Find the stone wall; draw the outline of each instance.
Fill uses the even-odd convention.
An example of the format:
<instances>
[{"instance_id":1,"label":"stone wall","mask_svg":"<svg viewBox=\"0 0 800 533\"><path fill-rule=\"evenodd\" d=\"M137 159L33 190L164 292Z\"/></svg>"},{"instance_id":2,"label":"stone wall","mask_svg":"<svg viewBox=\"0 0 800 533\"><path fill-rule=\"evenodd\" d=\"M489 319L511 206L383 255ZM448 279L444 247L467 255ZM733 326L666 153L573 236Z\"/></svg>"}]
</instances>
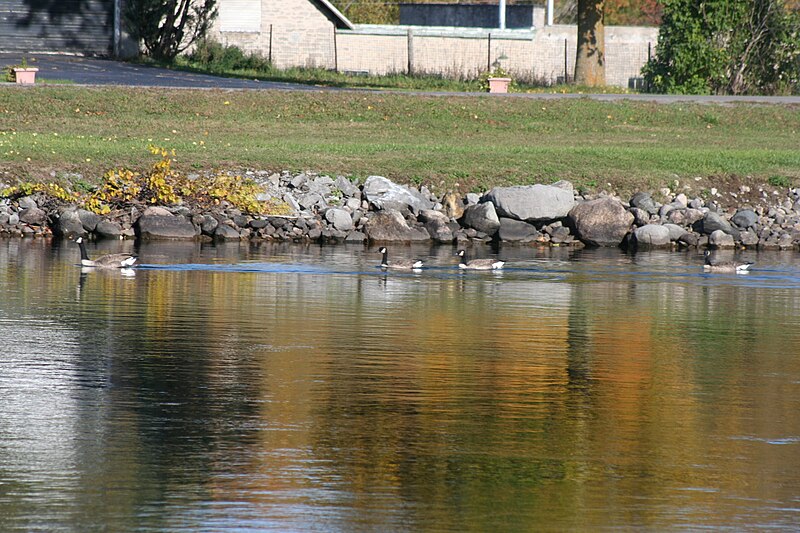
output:
<instances>
[{"instance_id":1,"label":"stone wall","mask_svg":"<svg viewBox=\"0 0 800 533\"><path fill-rule=\"evenodd\" d=\"M578 30L572 25L544 25L543 9L534 9L535 28L505 30L482 28L356 25L351 29L337 29L334 19L307 0L235 0L251 7L253 17L259 17L261 24L245 32L226 21L227 27L218 21L211 34L222 43L237 46L271 59L276 67L320 67L347 72L376 74L405 73L410 67L414 72L440 74L450 77L472 78L498 64L519 78L554 83L573 75ZM640 77L640 70L657 41L658 28L606 26L606 78L609 85L628 87L632 79Z\"/></svg>"}]
</instances>

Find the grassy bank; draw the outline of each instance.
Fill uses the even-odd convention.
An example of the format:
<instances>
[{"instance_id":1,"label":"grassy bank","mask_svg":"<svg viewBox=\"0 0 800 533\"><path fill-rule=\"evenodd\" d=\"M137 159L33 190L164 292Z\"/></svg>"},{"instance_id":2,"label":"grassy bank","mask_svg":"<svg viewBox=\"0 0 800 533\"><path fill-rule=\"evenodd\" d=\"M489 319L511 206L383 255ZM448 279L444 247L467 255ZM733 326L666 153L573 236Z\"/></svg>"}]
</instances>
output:
<instances>
[{"instance_id":1,"label":"grassy bank","mask_svg":"<svg viewBox=\"0 0 800 533\"><path fill-rule=\"evenodd\" d=\"M677 179L703 188L731 181L800 183L800 108L762 105L715 106L678 104L664 105L626 101L613 103L582 99L543 100L481 96L428 96L359 92L210 91L53 86L21 89L0 86L0 181L19 179L50 179L51 173L80 172L90 182L112 167L146 168L154 161L146 146L153 144L177 150L176 167L186 172L224 168L278 170L308 170L361 177L376 173L404 182L428 184L436 189L483 190L494 185L570 180L582 187L625 191L671 184Z\"/></svg>"}]
</instances>

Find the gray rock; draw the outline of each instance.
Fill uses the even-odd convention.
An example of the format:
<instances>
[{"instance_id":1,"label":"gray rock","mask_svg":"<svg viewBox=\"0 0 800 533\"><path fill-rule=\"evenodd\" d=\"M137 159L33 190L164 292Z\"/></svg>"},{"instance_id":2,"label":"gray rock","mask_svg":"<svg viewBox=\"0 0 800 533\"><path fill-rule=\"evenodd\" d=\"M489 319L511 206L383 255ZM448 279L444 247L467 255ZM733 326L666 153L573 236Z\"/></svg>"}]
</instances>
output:
<instances>
[{"instance_id":1,"label":"gray rock","mask_svg":"<svg viewBox=\"0 0 800 533\"><path fill-rule=\"evenodd\" d=\"M137 235L140 239L147 240L193 239L199 235L199 229L194 226L189 220L181 216L175 216L151 215L145 214L138 219L135 225Z\"/></svg>"},{"instance_id":2,"label":"gray rock","mask_svg":"<svg viewBox=\"0 0 800 533\"><path fill-rule=\"evenodd\" d=\"M214 229L213 237L215 241L232 241L240 239L240 234L238 230L226 224L219 224L215 230Z\"/></svg>"},{"instance_id":3,"label":"gray rock","mask_svg":"<svg viewBox=\"0 0 800 533\"><path fill-rule=\"evenodd\" d=\"M670 236L671 241L678 241L683 235L687 231L682 227L675 224L663 224L669 230Z\"/></svg>"},{"instance_id":4,"label":"gray rock","mask_svg":"<svg viewBox=\"0 0 800 533\"><path fill-rule=\"evenodd\" d=\"M630 207L629 212L634 216L634 225L638 226L642 226L650 223L650 214L645 210L640 208L634 207Z\"/></svg>"},{"instance_id":5,"label":"gray rock","mask_svg":"<svg viewBox=\"0 0 800 533\"><path fill-rule=\"evenodd\" d=\"M755 232L749 229L740 233L740 241L743 246L756 246L759 240L758 236Z\"/></svg>"},{"instance_id":6,"label":"gray rock","mask_svg":"<svg viewBox=\"0 0 800 533\"><path fill-rule=\"evenodd\" d=\"M15 225L19 224L20 220L19 214L17 213L10 213L8 221L9 225Z\"/></svg>"},{"instance_id":7,"label":"gray rock","mask_svg":"<svg viewBox=\"0 0 800 533\"><path fill-rule=\"evenodd\" d=\"M211 215L204 215L200 227L202 233L209 236L213 236L215 231L219 224L219 221Z\"/></svg>"},{"instance_id":8,"label":"gray rock","mask_svg":"<svg viewBox=\"0 0 800 533\"><path fill-rule=\"evenodd\" d=\"M569 228L563 226L555 228L551 231L550 236L550 242L556 244L564 244L572 242L574 239L570 232Z\"/></svg>"},{"instance_id":9,"label":"gray rock","mask_svg":"<svg viewBox=\"0 0 800 533\"><path fill-rule=\"evenodd\" d=\"M558 187L537 184L530 186L495 187L485 195L484 199L494 205L499 216L530 222L553 220L565 217L575 205L574 195L571 191Z\"/></svg>"},{"instance_id":10,"label":"gray rock","mask_svg":"<svg viewBox=\"0 0 800 533\"><path fill-rule=\"evenodd\" d=\"M465 197L465 198L467 205L475 205L479 203L481 198L477 193L467 193Z\"/></svg>"},{"instance_id":11,"label":"gray rock","mask_svg":"<svg viewBox=\"0 0 800 533\"><path fill-rule=\"evenodd\" d=\"M626 210L622 203L609 197L603 197L578 204L569 211L568 218L569 223L576 231L576 237L589 246L619 246L629 231L634 221L634 215Z\"/></svg>"},{"instance_id":12,"label":"gray rock","mask_svg":"<svg viewBox=\"0 0 800 533\"><path fill-rule=\"evenodd\" d=\"M735 246L735 242L733 236L723 231L718 229L713 231L709 236L709 246L716 248L732 248Z\"/></svg>"},{"instance_id":13,"label":"gray rock","mask_svg":"<svg viewBox=\"0 0 800 533\"><path fill-rule=\"evenodd\" d=\"M325 219L332 224L334 228L340 231L350 231L354 228L353 220L350 213L343 209L337 208L327 209L325 213Z\"/></svg>"},{"instance_id":14,"label":"gray rock","mask_svg":"<svg viewBox=\"0 0 800 533\"><path fill-rule=\"evenodd\" d=\"M433 209L433 203L429 200L420 192L397 184L386 178L381 176L369 176L365 182L363 189L363 194L370 203L381 210L411 211L417 213L424 209Z\"/></svg>"},{"instance_id":15,"label":"gray rock","mask_svg":"<svg viewBox=\"0 0 800 533\"><path fill-rule=\"evenodd\" d=\"M107 239L118 239L122 237L122 229L121 225L115 222L104 219L97 223L94 232L98 238Z\"/></svg>"},{"instance_id":16,"label":"gray rock","mask_svg":"<svg viewBox=\"0 0 800 533\"><path fill-rule=\"evenodd\" d=\"M633 233L634 241L638 248L657 248L670 246L671 242L669 229L661 225L649 224L635 229Z\"/></svg>"},{"instance_id":17,"label":"gray rock","mask_svg":"<svg viewBox=\"0 0 800 533\"><path fill-rule=\"evenodd\" d=\"M697 247L699 243L699 236L693 233L687 232L680 236L677 242L684 245L693 247Z\"/></svg>"},{"instance_id":18,"label":"gray rock","mask_svg":"<svg viewBox=\"0 0 800 533\"><path fill-rule=\"evenodd\" d=\"M20 210L35 208L39 208L35 198L32 196L26 196L24 197L20 197L17 201L18 207L19 205Z\"/></svg>"},{"instance_id":19,"label":"gray rock","mask_svg":"<svg viewBox=\"0 0 800 533\"><path fill-rule=\"evenodd\" d=\"M297 213L301 211L301 208L295 197L291 193L287 192L281 197L285 203L291 208L292 212Z\"/></svg>"},{"instance_id":20,"label":"gray rock","mask_svg":"<svg viewBox=\"0 0 800 533\"><path fill-rule=\"evenodd\" d=\"M336 188L346 197L360 199L360 190L356 184L352 181L344 176L337 176L335 183Z\"/></svg>"},{"instance_id":21,"label":"gray rock","mask_svg":"<svg viewBox=\"0 0 800 533\"><path fill-rule=\"evenodd\" d=\"M350 231L345 238L345 242L363 242L367 240L366 234L360 231Z\"/></svg>"},{"instance_id":22,"label":"gray rock","mask_svg":"<svg viewBox=\"0 0 800 533\"><path fill-rule=\"evenodd\" d=\"M308 179L306 175L301 173L291 179L289 183L292 187L296 189L301 187L307 183Z\"/></svg>"},{"instance_id":23,"label":"gray rock","mask_svg":"<svg viewBox=\"0 0 800 533\"><path fill-rule=\"evenodd\" d=\"M77 207L68 207L57 210L53 225L53 231L55 235L65 237L70 236L85 235L86 232L78 214Z\"/></svg>"},{"instance_id":24,"label":"gray rock","mask_svg":"<svg viewBox=\"0 0 800 533\"><path fill-rule=\"evenodd\" d=\"M327 204L321 194L314 192L310 192L308 193L299 195L297 198L297 201L301 208L307 210L311 210L315 208L319 209L327 207Z\"/></svg>"},{"instance_id":25,"label":"gray rock","mask_svg":"<svg viewBox=\"0 0 800 533\"><path fill-rule=\"evenodd\" d=\"M462 220L464 225L473 228L490 236L495 234L501 225L493 203L485 202L476 205L468 206L465 210Z\"/></svg>"},{"instance_id":26,"label":"gray rock","mask_svg":"<svg viewBox=\"0 0 800 533\"><path fill-rule=\"evenodd\" d=\"M755 225L758 221L758 215L751 209L739 209L734 215L731 220L735 225L743 229L749 228Z\"/></svg>"},{"instance_id":27,"label":"gray rock","mask_svg":"<svg viewBox=\"0 0 800 533\"><path fill-rule=\"evenodd\" d=\"M735 230L732 228L731 224L720 215L713 211L709 211L700 221L696 222L696 230L709 236L713 231L720 230L730 235L734 235Z\"/></svg>"},{"instance_id":28,"label":"gray rock","mask_svg":"<svg viewBox=\"0 0 800 533\"><path fill-rule=\"evenodd\" d=\"M506 242L529 242L537 239L541 234L535 226L526 222L504 217L499 217L500 225L497 235L500 240Z\"/></svg>"},{"instance_id":29,"label":"gray rock","mask_svg":"<svg viewBox=\"0 0 800 533\"><path fill-rule=\"evenodd\" d=\"M371 213L364 227L365 232L369 241L386 242L405 242L429 240L430 237L427 231L410 227L401 213L393 210Z\"/></svg>"},{"instance_id":30,"label":"gray rock","mask_svg":"<svg viewBox=\"0 0 800 533\"><path fill-rule=\"evenodd\" d=\"M267 220L263 219L253 219L249 221L249 227L256 230L266 228L266 227L269 223Z\"/></svg>"},{"instance_id":31,"label":"gray rock","mask_svg":"<svg viewBox=\"0 0 800 533\"><path fill-rule=\"evenodd\" d=\"M650 193L646 192L636 192L633 196L630 201L631 206L647 211L651 215L658 213L658 205L653 199Z\"/></svg>"},{"instance_id":32,"label":"gray rock","mask_svg":"<svg viewBox=\"0 0 800 533\"><path fill-rule=\"evenodd\" d=\"M43 210L36 207L23 208L19 213L19 219L22 223L38 226L46 226L48 222L47 214Z\"/></svg>"}]
</instances>

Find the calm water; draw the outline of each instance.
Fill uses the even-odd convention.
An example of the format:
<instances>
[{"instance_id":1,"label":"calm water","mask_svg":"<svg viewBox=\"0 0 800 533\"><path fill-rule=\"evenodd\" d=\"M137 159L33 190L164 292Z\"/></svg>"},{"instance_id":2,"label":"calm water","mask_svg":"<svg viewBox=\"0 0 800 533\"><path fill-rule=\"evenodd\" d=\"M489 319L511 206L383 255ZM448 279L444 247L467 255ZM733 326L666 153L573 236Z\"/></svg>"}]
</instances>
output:
<instances>
[{"instance_id":1,"label":"calm water","mask_svg":"<svg viewBox=\"0 0 800 533\"><path fill-rule=\"evenodd\" d=\"M493 531L767 529L790 530L800 527L800 259L797 253L748 253L758 269L744 276L701 273L702 255L681 252L628 255L612 250L502 248L498 254L509 262L503 273L459 273L452 247L391 247L392 256L425 258L432 267L418 274L380 273L377 250L356 246L158 244L137 248L142 266L133 273L80 271L77 248L72 243L9 239L0 242L0 531ZM90 254L133 250L132 241L89 244Z\"/></svg>"}]
</instances>

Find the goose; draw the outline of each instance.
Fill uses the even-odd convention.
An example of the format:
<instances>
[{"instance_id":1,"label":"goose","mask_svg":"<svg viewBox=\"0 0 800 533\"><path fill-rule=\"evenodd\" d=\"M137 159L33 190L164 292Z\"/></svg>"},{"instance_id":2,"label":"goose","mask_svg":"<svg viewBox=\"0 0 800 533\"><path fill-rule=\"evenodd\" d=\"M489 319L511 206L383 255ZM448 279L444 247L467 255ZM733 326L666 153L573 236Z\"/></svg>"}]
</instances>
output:
<instances>
[{"instance_id":1,"label":"goose","mask_svg":"<svg viewBox=\"0 0 800 533\"><path fill-rule=\"evenodd\" d=\"M489 258L483 259L473 259L469 261L466 261L465 254L465 250L459 250L456 255L460 256L459 269L482 270L494 270L503 268L505 261L497 260Z\"/></svg>"},{"instance_id":2,"label":"goose","mask_svg":"<svg viewBox=\"0 0 800 533\"><path fill-rule=\"evenodd\" d=\"M751 262L736 262L732 261L720 262L716 262L712 260L712 254L710 250L706 250L704 253L705 256L704 271L715 272L747 273L749 268L753 263Z\"/></svg>"},{"instance_id":3,"label":"goose","mask_svg":"<svg viewBox=\"0 0 800 533\"><path fill-rule=\"evenodd\" d=\"M423 261L419 260L400 260L389 262L387 248L385 247L381 247L378 252L383 254L380 267L384 269L391 269L414 270L421 269L423 265Z\"/></svg>"},{"instance_id":4,"label":"goose","mask_svg":"<svg viewBox=\"0 0 800 533\"><path fill-rule=\"evenodd\" d=\"M82 237L75 238L75 242L79 245L81 256L81 266L86 267L109 268L119 268L126 269L132 266L136 262L137 257L133 255L124 253L103 255L93 260L89 259L85 244Z\"/></svg>"}]
</instances>

